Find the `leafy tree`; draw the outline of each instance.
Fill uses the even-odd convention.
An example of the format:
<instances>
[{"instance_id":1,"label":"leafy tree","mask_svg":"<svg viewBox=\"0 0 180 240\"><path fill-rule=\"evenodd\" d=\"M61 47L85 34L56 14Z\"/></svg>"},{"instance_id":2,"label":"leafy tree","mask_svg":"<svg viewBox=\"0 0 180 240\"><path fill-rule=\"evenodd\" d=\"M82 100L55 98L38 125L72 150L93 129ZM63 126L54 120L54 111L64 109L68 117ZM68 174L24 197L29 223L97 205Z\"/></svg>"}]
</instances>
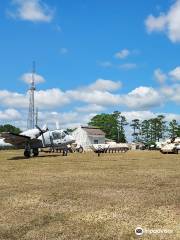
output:
<instances>
[{"instance_id":1,"label":"leafy tree","mask_svg":"<svg viewBox=\"0 0 180 240\"><path fill-rule=\"evenodd\" d=\"M180 127L179 123L175 119L171 121L167 124L165 120L165 116L163 115L158 115L157 117L142 121L141 123L139 119L133 119L130 125L131 126L133 130L133 134L132 134L134 143L135 142L137 142L141 141L148 146L155 143L156 142L161 140L168 136L172 138L175 137L180 137ZM117 142L126 142L125 131L124 127L128 124L125 117L121 115L121 113L122 112L116 111L111 114L106 114L104 113L97 115L91 119L89 125L96 126L103 130L106 134L106 137L114 140Z\"/></svg>"},{"instance_id":2,"label":"leafy tree","mask_svg":"<svg viewBox=\"0 0 180 240\"><path fill-rule=\"evenodd\" d=\"M122 116L120 112L116 111L111 114L104 114L106 113L99 114L93 117L88 124L89 125L98 127L105 132L107 138L114 140L117 142L126 142L124 127L126 124L127 126L127 122L124 116Z\"/></svg>"},{"instance_id":3,"label":"leafy tree","mask_svg":"<svg viewBox=\"0 0 180 240\"><path fill-rule=\"evenodd\" d=\"M66 130L70 135L74 130L75 132L76 128L71 129L73 128L67 128Z\"/></svg>"},{"instance_id":4,"label":"leafy tree","mask_svg":"<svg viewBox=\"0 0 180 240\"><path fill-rule=\"evenodd\" d=\"M0 125L0 132L9 132L17 134L18 134L22 131L20 129L14 126L9 124L4 124L6 125Z\"/></svg>"}]
</instances>

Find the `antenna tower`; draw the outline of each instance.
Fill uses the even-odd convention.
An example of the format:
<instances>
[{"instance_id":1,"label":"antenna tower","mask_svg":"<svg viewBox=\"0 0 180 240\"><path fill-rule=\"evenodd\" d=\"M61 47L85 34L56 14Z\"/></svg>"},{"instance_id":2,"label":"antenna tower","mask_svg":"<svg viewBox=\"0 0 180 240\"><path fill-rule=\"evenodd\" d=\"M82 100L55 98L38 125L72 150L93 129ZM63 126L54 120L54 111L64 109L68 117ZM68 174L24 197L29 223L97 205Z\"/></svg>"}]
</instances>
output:
<instances>
[{"instance_id":1,"label":"antenna tower","mask_svg":"<svg viewBox=\"0 0 180 240\"><path fill-rule=\"evenodd\" d=\"M27 128L29 129L33 129L35 126L35 107L34 94L36 89L35 86L35 62L33 62L32 77L32 79L29 90L29 110L28 115Z\"/></svg>"},{"instance_id":2,"label":"antenna tower","mask_svg":"<svg viewBox=\"0 0 180 240\"><path fill-rule=\"evenodd\" d=\"M39 112L38 108L36 108L35 121L35 125L38 125L38 122L39 118L38 120L39 115L38 117L39 113L38 110Z\"/></svg>"}]
</instances>

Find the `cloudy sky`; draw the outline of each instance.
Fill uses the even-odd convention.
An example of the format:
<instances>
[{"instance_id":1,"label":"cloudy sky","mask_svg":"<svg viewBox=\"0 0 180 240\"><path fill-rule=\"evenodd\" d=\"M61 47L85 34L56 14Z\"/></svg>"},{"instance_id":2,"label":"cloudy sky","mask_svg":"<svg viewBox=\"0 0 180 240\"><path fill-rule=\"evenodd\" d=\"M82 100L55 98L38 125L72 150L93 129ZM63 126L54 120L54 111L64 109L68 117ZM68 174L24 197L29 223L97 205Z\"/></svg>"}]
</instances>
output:
<instances>
[{"instance_id":1,"label":"cloudy sky","mask_svg":"<svg viewBox=\"0 0 180 240\"><path fill-rule=\"evenodd\" d=\"M28 85L31 80L32 61L36 60L36 74L35 78L37 83L36 104L39 109L39 118L41 122L53 126L58 119L61 127L76 126L87 123L91 117L98 113L119 110L130 120L137 117L141 119L153 117L160 113L165 113L168 119L176 118L180 120L180 11L180 0L153 0L149 1L117 0L75 0L8 0L0 2L0 114L0 123L12 123L25 129L28 109L28 97L27 93Z\"/></svg>"}]
</instances>

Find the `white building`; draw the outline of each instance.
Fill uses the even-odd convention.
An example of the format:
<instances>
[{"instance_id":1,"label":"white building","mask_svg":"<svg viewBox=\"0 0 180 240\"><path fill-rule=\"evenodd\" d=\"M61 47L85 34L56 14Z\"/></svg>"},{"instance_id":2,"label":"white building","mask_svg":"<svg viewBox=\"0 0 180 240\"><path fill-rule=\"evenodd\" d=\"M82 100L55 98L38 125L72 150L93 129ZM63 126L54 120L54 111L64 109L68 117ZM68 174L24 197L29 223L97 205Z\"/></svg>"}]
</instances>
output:
<instances>
[{"instance_id":1,"label":"white building","mask_svg":"<svg viewBox=\"0 0 180 240\"><path fill-rule=\"evenodd\" d=\"M105 133L100 129L96 127L89 126L83 127L85 126L80 126L82 127L79 127L75 130L72 133L72 135L76 141L78 145L80 145L86 150L88 150L91 145L94 144L101 144L105 143Z\"/></svg>"}]
</instances>

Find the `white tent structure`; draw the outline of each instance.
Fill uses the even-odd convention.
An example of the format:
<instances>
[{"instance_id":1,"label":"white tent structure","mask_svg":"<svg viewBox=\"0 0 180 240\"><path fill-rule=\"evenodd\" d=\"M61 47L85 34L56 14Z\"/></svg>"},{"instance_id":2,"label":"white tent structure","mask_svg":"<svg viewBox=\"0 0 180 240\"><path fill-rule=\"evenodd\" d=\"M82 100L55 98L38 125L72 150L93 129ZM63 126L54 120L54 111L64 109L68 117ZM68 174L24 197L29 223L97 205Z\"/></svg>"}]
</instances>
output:
<instances>
[{"instance_id":1,"label":"white tent structure","mask_svg":"<svg viewBox=\"0 0 180 240\"><path fill-rule=\"evenodd\" d=\"M72 135L74 139L75 139L77 144L82 146L84 149L85 150L89 150L93 143L94 144L104 144L105 142L105 133L100 129L96 127L88 126L81 126L72 132Z\"/></svg>"}]
</instances>

